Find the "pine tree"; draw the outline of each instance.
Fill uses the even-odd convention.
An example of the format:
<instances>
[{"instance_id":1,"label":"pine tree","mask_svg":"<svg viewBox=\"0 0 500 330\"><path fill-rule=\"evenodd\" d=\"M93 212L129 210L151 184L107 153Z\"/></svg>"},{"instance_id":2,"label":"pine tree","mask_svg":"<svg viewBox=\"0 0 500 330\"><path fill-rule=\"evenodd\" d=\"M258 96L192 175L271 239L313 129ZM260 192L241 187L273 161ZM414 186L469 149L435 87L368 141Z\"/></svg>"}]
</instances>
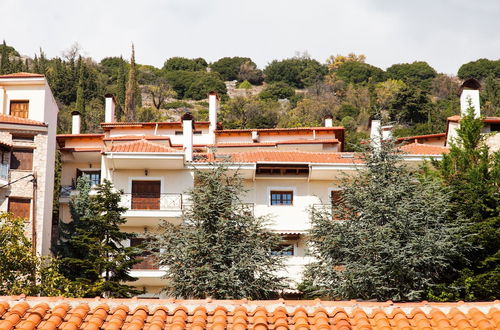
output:
<instances>
[{"instance_id":1,"label":"pine tree","mask_svg":"<svg viewBox=\"0 0 500 330\"><path fill-rule=\"evenodd\" d=\"M6 74L11 73L10 69L9 52L5 41L4 39L2 46L3 46L1 50L0 57L1 55L0 64L0 74Z\"/></svg>"},{"instance_id":2,"label":"pine tree","mask_svg":"<svg viewBox=\"0 0 500 330\"><path fill-rule=\"evenodd\" d=\"M132 122L136 121L136 108L138 104L138 84L136 74L135 53L134 46L132 43L132 51L130 63L130 67L128 75L128 80L126 89L125 102L125 113L127 121Z\"/></svg>"},{"instance_id":3,"label":"pine tree","mask_svg":"<svg viewBox=\"0 0 500 330\"><path fill-rule=\"evenodd\" d=\"M165 221L161 222L158 233L152 235L151 249L155 254L160 265L166 267L168 286L164 289L171 295L184 298L201 298L212 297L217 299L266 298L274 295L284 287L282 279L275 273L282 268L282 258L271 255L271 250L279 244L279 237L265 229L265 218L256 217L242 206L240 196L243 191L242 181L238 174L229 174L225 165L213 164L213 171L195 171L196 185L189 193L192 204L184 214L182 224L175 225Z\"/></svg>"},{"instance_id":4,"label":"pine tree","mask_svg":"<svg viewBox=\"0 0 500 330\"><path fill-rule=\"evenodd\" d=\"M82 131L85 132L87 127L86 126L85 104L84 91L84 67L83 63L81 63L81 56L79 60L81 64L80 66L78 83L76 99L76 111L78 111L81 115L83 119Z\"/></svg>"},{"instance_id":5,"label":"pine tree","mask_svg":"<svg viewBox=\"0 0 500 330\"><path fill-rule=\"evenodd\" d=\"M137 258L140 252L136 248L123 246L122 242L134 238L135 234L121 232L119 226L127 221L120 215L126 210L119 205L121 198L121 193L113 191L112 184L108 180L97 186L95 196L90 196L90 182L86 176L82 176L77 182L78 196L71 200L70 205L72 220L69 224L61 224L61 238L55 250L61 261L61 272L70 279L86 285L93 285L93 291L88 296L100 295L110 297L126 297L137 294L138 291L127 285L122 284L122 282L136 280L128 274L134 264L138 262Z\"/></svg>"},{"instance_id":6,"label":"pine tree","mask_svg":"<svg viewBox=\"0 0 500 330\"><path fill-rule=\"evenodd\" d=\"M469 220L470 224L466 229L468 241L475 248L469 252L468 256L471 261L468 265L462 264L461 274L452 282L444 283L440 290L435 290L435 295L441 299L490 300L499 299L500 295L500 184L500 152L492 153L485 143L486 136L481 133L483 129L483 119L474 117L474 110L470 105L467 114L460 120L460 126L457 130L458 139L452 142L449 154L443 156L442 161L435 161L434 164L437 169L434 173L451 193L452 214L458 214Z\"/></svg>"},{"instance_id":7,"label":"pine tree","mask_svg":"<svg viewBox=\"0 0 500 330\"><path fill-rule=\"evenodd\" d=\"M366 166L358 170L358 174L354 178L346 179L343 183L342 197L331 212L313 209L311 216L312 228L309 233L312 255L318 260L307 266L303 288L311 294L337 299L418 300L425 298L430 288L448 274L453 272L453 261L462 257L461 245L457 235L460 228L449 220L449 199L439 184L430 180L418 181L415 175L403 164L391 143L382 143L380 150L375 149L365 155L364 160Z\"/></svg>"}]
</instances>

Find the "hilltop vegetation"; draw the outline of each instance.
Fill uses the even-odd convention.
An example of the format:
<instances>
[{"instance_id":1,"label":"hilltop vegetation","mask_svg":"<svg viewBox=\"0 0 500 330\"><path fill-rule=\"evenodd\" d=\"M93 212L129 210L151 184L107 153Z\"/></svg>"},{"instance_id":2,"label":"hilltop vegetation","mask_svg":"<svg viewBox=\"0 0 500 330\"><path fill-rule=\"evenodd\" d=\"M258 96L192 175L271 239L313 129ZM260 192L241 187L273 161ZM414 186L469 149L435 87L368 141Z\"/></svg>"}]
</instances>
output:
<instances>
[{"instance_id":1,"label":"hilltop vegetation","mask_svg":"<svg viewBox=\"0 0 500 330\"><path fill-rule=\"evenodd\" d=\"M462 65L455 76L440 74L426 62L419 61L395 64L384 70L367 63L364 55L331 56L323 63L311 58L307 54L271 62L261 70L249 57L224 57L210 64L203 58L167 58L162 68L144 64L132 64L121 57L111 56L96 62L91 58L81 56L81 51L77 45L64 52L61 57L47 58L41 49L33 58L22 56L12 47L4 43L0 48L0 74L22 71L46 74L60 108L58 132L70 132L70 112L77 110L83 114L83 132L97 132L104 117L103 94L114 93L118 103L118 120L130 118L140 121L174 120L188 107L199 120L205 120L207 116L206 94L210 91L218 91L222 101L220 119L225 127L234 128L296 127L322 125L325 115L332 115L336 125L347 127L348 148L353 148L367 133L369 118L376 116L396 125L394 132L398 136L443 132L447 116L459 113L458 91L460 80L473 77L483 81L483 90L481 94L482 114L491 116L500 115L500 60L479 59ZM131 113L125 114L127 87L131 75L135 81L135 88ZM238 94L228 95L228 82L237 80Z\"/></svg>"}]
</instances>

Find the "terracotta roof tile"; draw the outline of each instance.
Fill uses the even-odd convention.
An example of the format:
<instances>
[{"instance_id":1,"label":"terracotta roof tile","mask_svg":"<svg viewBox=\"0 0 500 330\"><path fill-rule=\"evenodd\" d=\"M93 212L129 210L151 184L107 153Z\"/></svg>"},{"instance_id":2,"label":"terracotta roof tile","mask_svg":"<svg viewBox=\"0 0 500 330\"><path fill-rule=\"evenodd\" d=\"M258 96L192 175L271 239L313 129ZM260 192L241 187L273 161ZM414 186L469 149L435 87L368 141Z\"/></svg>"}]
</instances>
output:
<instances>
[{"instance_id":1,"label":"terracotta roof tile","mask_svg":"<svg viewBox=\"0 0 500 330\"><path fill-rule=\"evenodd\" d=\"M288 144L332 144L339 143L339 139L319 139L313 140L299 139L294 140L275 141L271 142L259 142L237 143L219 143L215 146L219 148L230 147L247 147L274 146Z\"/></svg>"},{"instance_id":2,"label":"terracotta roof tile","mask_svg":"<svg viewBox=\"0 0 500 330\"><path fill-rule=\"evenodd\" d=\"M411 155L439 155L447 153L449 153L449 148L442 146L430 145L426 144L414 143L404 145L399 148L404 152Z\"/></svg>"},{"instance_id":3,"label":"terracotta roof tile","mask_svg":"<svg viewBox=\"0 0 500 330\"><path fill-rule=\"evenodd\" d=\"M234 133L242 133L255 131L260 132L284 132L291 131L289 132L306 131L329 131L344 130L344 127L297 127L295 128L276 128L254 129L231 129L215 130L215 134Z\"/></svg>"},{"instance_id":4,"label":"terracotta roof tile","mask_svg":"<svg viewBox=\"0 0 500 330\"><path fill-rule=\"evenodd\" d=\"M483 117L483 122L488 123L500 123L500 117ZM459 115L453 115L455 116L448 117L447 120L450 121L454 122L458 122L461 120L461 116Z\"/></svg>"},{"instance_id":5,"label":"terracotta roof tile","mask_svg":"<svg viewBox=\"0 0 500 330\"><path fill-rule=\"evenodd\" d=\"M414 136L402 137L397 138L397 142L407 141L420 140L425 139L444 138L446 137L446 133L437 133L433 134L430 134Z\"/></svg>"},{"instance_id":6,"label":"terracotta roof tile","mask_svg":"<svg viewBox=\"0 0 500 330\"><path fill-rule=\"evenodd\" d=\"M158 152L165 153L178 153L182 151L157 143L155 143L145 140L137 140L130 142L110 145L106 151L107 152L133 152L154 153Z\"/></svg>"},{"instance_id":7,"label":"terracotta roof tile","mask_svg":"<svg viewBox=\"0 0 500 330\"><path fill-rule=\"evenodd\" d=\"M21 125L40 126L47 126L45 123L26 118L22 118L4 114L0 114L0 123L17 124Z\"/></svg>"},{"instance_id":8,"label":"terracotta roof tile","mask_svg":"<svg viewBox=\"0 0 500 330\"><path fill-rule=\"evenodd\" d=\"M42 78L45 76L41 74L23 72L19 72L17 73L13 73L4 75L0 75L0 79L11 78Z\"/></svg>"},{"instance_id":9,"label":"terracotta roof tile","mask_svg":"<svg viewBox=\"0 0 500 330\"><path fill-rule=\"evenodd\" d=\"M471 303L430 303L426 302L404 303L382 302L281 300L263 301L231 300L187 300L119 299L74 299L34 297L0 297L0 329L77 329L134 330L145 329L149 330L172 329L271 329L467 329L498 329L500 325L500 301Z\"/></svg>"}]
</instances>

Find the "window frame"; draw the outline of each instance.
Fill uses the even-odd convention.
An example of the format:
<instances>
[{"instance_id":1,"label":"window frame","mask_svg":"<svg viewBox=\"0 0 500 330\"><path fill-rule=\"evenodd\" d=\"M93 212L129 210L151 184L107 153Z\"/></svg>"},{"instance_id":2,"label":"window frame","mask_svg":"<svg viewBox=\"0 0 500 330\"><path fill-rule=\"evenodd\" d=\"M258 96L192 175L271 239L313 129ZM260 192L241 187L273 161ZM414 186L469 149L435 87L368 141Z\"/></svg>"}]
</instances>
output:
<instances>
[{"instance_id":1,"label":"window frame","mask_svg":"<svg viewBox=\"0 0 500 330\"><path fill-rule=\"evenodd\" d=\"M32 212L32 198L27 197L9 196L8 199L7 211L9 212L13 212L11 210L11 203L13 200L16 201L21 201L28 202L28 216L26 217L24 217L14 214L15 217L21 217L25 219L27 220L25 221L29 221L31 220Z\"/></svg>"},{"instance_id":2,"label":"window frame","mask_svg":"<svg viewBox=\"0 0 500 330\"><path fill-rule=\"evenodd\" d=\"M29 118L29 108L30 100L28 99L14 99L9 101L9 115L18 118ZM27 108L26 117L22 117L13 115L12 112L12 105L14 104L27 104Z\"/></svg>"},{"instance_id":3,"label":"window frame","mask_svg":"<svg viewBox=\"0 0 500 330\"><path fill-rule=\"evenodd\" d=\"M33 171L34 165L34 153L35 149L31 148L21 147L17 148L13 148L10 153L9 168L10 170L25 171ZM16 152L25 152L31 154L31 162L29 168L19 168L23 166L21 166L21 162L19 162L19 166L15 168L12 167L14 162L13 161L13 157Z\"/></svg>"},{"instance_id":4,"label":"window frame","mask_svg":"<svg viewBox=\"0 0 500 330\"><path fill-rule=\"evenodd\" d=\"M86 175L90 174L86 172L94 172L93 174L99 173L99 182L97 183L93 183L90 177L91 176L89 176L91 187L95 187L97 185L101 183L102 174L100 169L84 168L86 169L81 168L77 168L76 171L76 182L78 182L78 179L85 174Z\"/></svg>"},{"instance_id":5,"label":"window frame","mask_svg":"<svg viewBox=\"0 0 500 330\"><path fill-rule=\"evenodd\" d=\"M272 206L272 207L276 206L279 207L283 206L288 207L295 206L295 197L297 193L295 187L268 187L268 206ZM275 192L290 193L292 194L291 203L292 204L272 204L272 193Z\"/></svg>"}]
</instances>

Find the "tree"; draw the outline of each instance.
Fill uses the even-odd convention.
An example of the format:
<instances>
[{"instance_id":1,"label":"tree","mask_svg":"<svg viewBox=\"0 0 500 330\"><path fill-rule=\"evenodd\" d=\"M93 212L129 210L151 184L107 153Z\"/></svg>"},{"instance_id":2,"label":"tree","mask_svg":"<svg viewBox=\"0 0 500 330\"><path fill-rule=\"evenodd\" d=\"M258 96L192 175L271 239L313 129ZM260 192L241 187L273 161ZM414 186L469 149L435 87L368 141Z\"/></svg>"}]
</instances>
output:
<instances>
[{"instance_id":1,"label":"tree","mask_svg":"<svg viewBox=\"0 0 500 330\"><path fill-rule=\"evenodd\" d=\"M203 72L198 74L195 80L191 83L186 91L184 96L195 100L199 100L206 99L209 92L214 91L218 93L220 97L224 98L227 93L226 85L221 79L219 75L215 73L207 73Z\"/></svg>"},{"instance_id":2,"label":"tree","mask_svg":"<svg viewBox=\"0 0 500 330\"><path fill-rule=\"evenodd\" d=\"M23 294L28 295L61 296L76 297L86 292L87 288L69 280L60 274L57 269L58 261L50 258L41 258L33 254L32 244L25 234L25 219L14 217L12 214L3 212L0 216L0 256L2 261L0 264L0 295L18 295Z\"/></svg>"},{"instance_id":3,"label":"tree","mask_svg":"<svg viewBox=\"0 0 500 330\"><path fill-rule=\"evenodd\" d=\"M132 45L132 50L130 64L125 99L125 114L127 121L132 122L136 120L136 109L138 105L138 100L139 96L137 78L136 73L135 54L134 45Z\"/></svg>"},{"instance_id":4,"label":"tree","mask_svg":"<svg viewBox=\"0 0 500 330\"><path fill-rule=\"evenodd\" d=\"M293 87L290 86L284 82L275 82L270 84L269 84L260 92L259 97L262 99L273 99L271 100L287 99L295 95L295 91Z\"/></svg>"},{"instance_id":5,"label":"tree","mask_svg":"<svg viewBox=\"0 0 500 330\"><path fill-rule=\"evenodd\" d=\"M343 80L348 83L352 83L356 84L370 82L380 82L385 80L385 72L381 69L372 65L364 63L353 61L347 61L347 62L340 64L334 72L336 73L337 77Z\"/></svg>"},{"instance_id":6,"label":"tree","mask_svg":"<svg viewBox=\"0 0 500 330\"><path fill-rule=\"evenodd\" d=\"M228 81L237 80L240 72L241 66L246 63L250 66L256 69L256 65L250 58L246 57L223 57L209 66L214 71L219 73L224 81Z\"/></svg>"},{"instance_id":7,"label":"tree","mask_svg":"<svg viewBox=\"0 0 500 330\"><path fill-rule=\"evenodd\" d=\"M166 100L166 99L175 97L176 95L175 91L171 87L168 82L166 78L162 76L158 76L154 81L154 84L145 86L145 90L151 97L154 107L158 110L160 109Z\"/></svg>"},{"instance_id":8,"label":"tree","mask_svg":"<svg viewBox=\"0 0 500 330\"><path fill-rule=\"evenodd\" d=\"M271 250L278 246L280 237L265 229L265 219L254 215L245 208L240 199L243 189L242 180L237 173L231 174L225 164L210 164L214 168L209 171L195 170L196 184L189 192L192 205L184 212L182 224L175 225L166 221L161 222L158 233L154 235L150 248L155 251L160 265L166 267L166 277L169 286L164 289L175 297L190 298L240 299L244 298L261 299L273 296L284 287L282 278L275 273L282 268L282 258L272 255Z\"/></svg>"},{"instance_id":9,"label":"tree","mask_svg":"<svg viewBox=\"0 0 500 330\"><path fill-rule=\"evenodd\" d=\"M121 215L126 209L120 206L121 193L113 191L111 183L106 180L96 187L96 195L90 196L90 182L86 176L82 176L78 181L77 185L78 195L70 201L70 209L73 220L67 224L61 224L60 233L60 239L55 249L56 255L61 259L60 271L68 278L84 285L92 285L92 290L86 295L91 296L99 295L115 297L126 297L137 294L138 291L127 285L120 282L136 280L127 273L138 260L139 252L136 248L123 246L123 242L136 236L133 234L120 231L119 226L127 221Z\"/></svg>"},{"instance_id":10,"label":"tree","mask_svg":"<svg viewBox=\"0 0 500 330\"><path fill-rule=\"evenodd\" d=\"M435 295L443 299L494 300L499 298L500 288L500 215L500 152L491 153L482 134L483 122L481 118L474 118L474 109L470 106L467 113L460 121L460 126L457 130L457 140L452 142L449 154L443 155L442 161L433 161L437 171L432 173L440 179L444 187L450 190L452 212L470 220L466 230L468 242L476 248L469 252L470 265L462 264L462 269L459 276L444 284L441 290L436 290Z\"/></svg>"},{"instance_id":11,"label":"tree","mask_svg":"<svg viewBox=\"0 0 500 330\"><path fill-rule=\"evenodd\" d=\"M500 60L491 60L483 58L475 61L472 61L462 65L459 69L457 73L458 77L463 80L473 78L480 80L484 79L490 75L492 75L496 78L500 78Z\"/></svg>"},{"instance_id":12,"label":"tree","mask_svg":"<svg viewBox=\"0 0 500 330\"><path fill-rule=\"evenodd\" d=\"M305 57L296 57L278 61L279 60L274 60L264 69L265 81L269 83L276 82L284 82L295 88L303 88L308 86L319 79L321 79L327 72L326 66L322 65L316 60Z\"/></svg>"},{"instance_id":13,"label":"tree","mask_svg":"<svg viewBox=\"0 0 500 330\"><path fill-rule=\"evenodd\" d=\"M2 46L1 44L0 54L1 58L0 59L0 74L6 74L11 73L10 62L10 58L9 60L10 53L9 49L4 40Z\"/></svg>"},{"instance_id":14,"label":"tree","mask_svg":"<svg viewBox=\"0 0 500 330\"><path fill-rule=\"evenodd\" d=\"M247 81L251 84L256 85L261 85L264 80L264 78L262 70L258 69L255 63L251 61L246 61L240 65L239 71L237 77L238 82L243 82Z\"/></svg>"},{"instance_id":15,"label":"tree","mask_svg":"<svg viewBox=\"0 0 500 330\"><path fill-rule=\"evenodd\" d=\"M167 60L164 64L163 69L165 71L205 71L208 65L206 61L202 58L190 59L182 57L172 57Z\"/></svg>"},{"instance_id":16,"label":"tree","mask_svg":"<svg viewBox=\"0 0 500 330\"><path fill-rule=\"evenodd\" d=\"M429 90L431 86L432 79L436 77L437 73L435 69L430 66L427 62L421 61L416 61L412 63L407 63L395 64L386 69L387 74L390 79L400 80L410 86L419 88L425 90Z\"/></svg>"},{"instance_id":17,"label":"tree","mask_svg":"<svg viewBox=\"0 0 500 330\"><path fill-rule=\"evenodd\" d=\"M335 56L330 56L327 60L327 64L328 68L330 71L334 71L338 69L341 65L347 62L352 62L365 63L366 57L364 54L357 55L353 53L349 53L347 56L345 56L338 54Z\"/></svg>"},{"instance_id":18,"label":"tree","mask_svg":"<svg viewBox=\"0 0 500 330\"><path fill-rule=\"evenodd\" d=\"M399 90L395 95L392 103L390 107L390 115L392 120L396 120L404 124L413 124L425 122L429 117L428 110L429 112L429 99L427 94L421 90L413 88L407 85Z\"/></svg>"},{"instance_id":19,"label":"tree","mask_svg":"<svg viewBox=\"0 0 500 330\"><path fill-rule=\"evenodd\" d=\"M312 228L309 233L311 246L310 250L317 261L307 266L305 276L304 287L314 294L336 299L419 300L426 298L428 290L446 274L453 272L452 262L461 256L461 243L457 235L459 227L449 221L449 198L435 181L429 180L416 181L416 176L402 163L391 142L382 142L381 146L364 155L363 159L365 164L354 178L346 178L342 184L343 188L341 196L331 210L312 210L311 215Z\"/></svg>"},{"instance_id":20,"label":"tree","mask_svg":"<svg viewBox=\"0 0 500 330\"><path fill-rule=\"evenodd\" d=\"M83 121L83 130L85 133L86 129L86 125L85 124L87 117L85 113L85 109L84 88L84 66L82 63L80 66L79 74L77 91L76 100L76 111L78 111L82 116L84 120ZM81 56L79 60L81 63Z\"/></svg>"},{"instance_id":21,"label":"tree","mask_svg":"<svg viewBox=\"0 0 500 330\"><path fill-rule=\"evenodd\" d=\"M267 99L263 100L254 98L236 97L230 99L221 106L221 117L224 127L233 128L274 128L278 123L282 109L282 108L278 101Z\"/></svg>"}]
</instances>

